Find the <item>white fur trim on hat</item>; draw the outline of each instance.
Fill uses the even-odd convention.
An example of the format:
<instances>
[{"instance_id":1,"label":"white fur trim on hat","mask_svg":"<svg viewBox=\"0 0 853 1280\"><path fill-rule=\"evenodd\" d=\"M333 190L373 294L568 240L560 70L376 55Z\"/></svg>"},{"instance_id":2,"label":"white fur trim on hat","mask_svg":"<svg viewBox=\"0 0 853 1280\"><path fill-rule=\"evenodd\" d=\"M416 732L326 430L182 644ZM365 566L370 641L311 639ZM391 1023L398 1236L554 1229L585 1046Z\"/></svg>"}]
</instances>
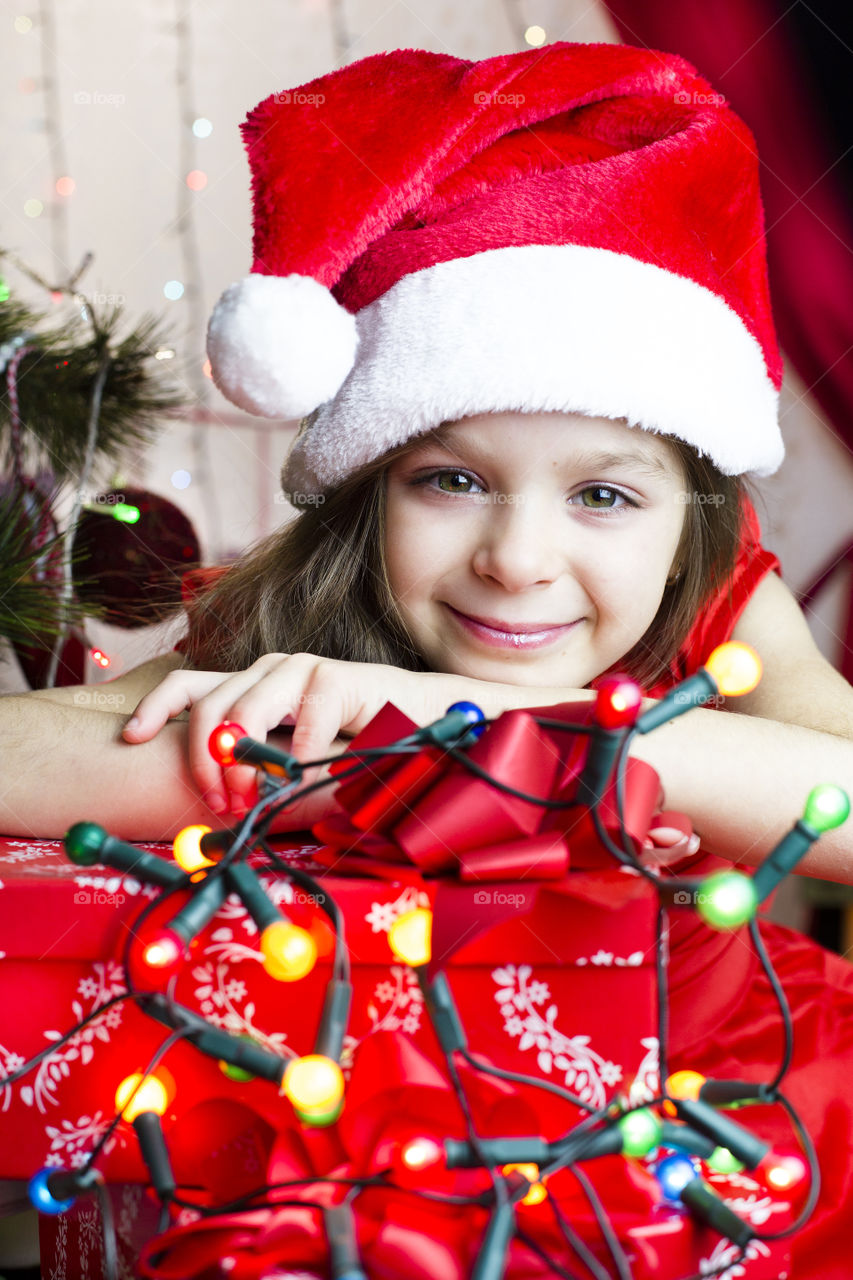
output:
<instances>
[{"instance_id":1,"label":"white fur trim on hat","mask_svg":"<svg viewBox=\"0 0 853 1280\"><path fill-rule=\"evenodd\" d=\"M268 417L298 418L335 396L353 366L358 342L355 318L333 298L330 292L313 278L295 274L282 277L253 274L230 286L217 302L208 326L207 347L214 382L227 398L250 413Z\"/></svg>"},{"instance_id":2,"label":"white fur trim on hat","mask_svg":"<svg viewBox=\"0 0 853 1280\"><path fill-rule=\"evenodd\" d=\"M724 474L772 474L785 453L778 423L778 396L759 345L736 312L717 295L690 279L613 251L574 245L527 245L491 250L442 263L408 275L357 314L360 343L357 363L335 398L310 414L290 452L281 477L286 494L319 494L394 447L446 421L491 411L570 412L620 419L650 431L678 437L709 457Z\"/></svg>"}]
</instances>

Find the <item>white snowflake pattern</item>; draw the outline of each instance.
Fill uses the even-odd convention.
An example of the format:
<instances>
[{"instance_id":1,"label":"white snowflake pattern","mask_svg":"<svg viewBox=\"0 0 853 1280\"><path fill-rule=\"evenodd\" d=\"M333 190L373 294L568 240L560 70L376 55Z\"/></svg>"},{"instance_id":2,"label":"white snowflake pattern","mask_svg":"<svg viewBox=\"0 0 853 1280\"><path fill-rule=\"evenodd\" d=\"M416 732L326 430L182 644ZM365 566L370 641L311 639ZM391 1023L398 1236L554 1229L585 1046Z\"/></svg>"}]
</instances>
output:
<instances>
[{"instance_id":1,"label":"white snowflake pattern","mask_svg":"<svg viewBox=\"0 0 853 1280\"><path fill-rule=\"evenodd\" d=\"M199 985L195 989L194 994L201 1013L214 1025L235 1034L246 1034L268 1049L283 1056L292 1056L293 1052L285 1043L288 1034L281 1032L266 1033L254 1024L256 1009L254 1001L245 999L248 993L247 985L243 980L232 977L228 961L220 960L215 963L205 963L192 970L192 976Z\"/></svg>"},{"instance_id":2,"label":"white snowflake pattern","mask_svg":"<svg viewBox=\"0 0 853 1280\"><path fill-rule=\"evenodd\" d=\"M593 955L588 957L578 957L573 962L576 966L583 967L590 964L603 967L636 967L642 964L645 958L643 951L636 951L627 956L617 956L613 953L601 949Z\"/></svg>"},{"instance_id":3,"label":"white snowflake pattern","mask_svg":"<svg viewBox=\"0 0 853 1280\"><path fill-rule=\"evenodd\" d=\"M513 1039L517 1038L519 1052L536 1047L539 1070L549 1076L554 1068L564 1072L564 1085L571 1089L590 1107L601 1107L607 1102L606 1089L622 1079L622 1066L605 1058L590 1047L590 1037L584 1035L566 1036L554 1026L558 1013L557 1004L551 1004L543 1014L534 1005L529 993L529 983L532 973L531 965L507 964L493 971L492 976L500 989L494 994L505 1018L504 1029ZM527 1015L523 1018L516 1015L515 1010Z\"/></svg>"},{"instance_id":4,"label":"white snowflake pattern","mask_svg":"<svg viewBox=\"0 0 853 1280\"><path fill-rule=\"evenodd\" d=\"M428 893L413 886L408 886L391 902L373 902L370 909L365 915L365 920L371 927L373 933L388 932L399 916L418 907L429 907L430 901Z\"/></svg>"},{"instance_id":5,"label":"white snowflake pattern","mask_svg":"<svg viewBox=\"0 0 853 1280\"><path fill-rule=\"evenodd\" d=\"M63 1118L58 1126L45 1125L45 1132L50 1141L50 1147L43 1163L51 1165L62 1165L72 1168L82 1167L93 1147L112 1121L113 1116L106 1117L99 1109L91 1116L81 1116L75 1123ZM116 1130L105 1143L103 1150L107 1155L119 1140L123 1146L126 1140L120 1130Z\"/></svg>"},{"instance_id":6,"label":"white snowflake pattern","mask_svg":"<svg viewBox=\"0 0 853 1280\"><path fill-rule=\"evenodd\" d=\"M702 1275L715 1274L716 1280L736 1280L746 1274L745 1263L761 1257L771 1257L770 1249L763 1241L753 1240L748 1243L744 1252L743 1261L738 1262L734 1260L740 1257L741 1251L739 1247L721 1238L708 1258L700 1260L698 1272ZM717 1268L726 1263L732 1263L725 1270L717 1273Z\"/></svg>"},{"instance_id":7,"label":"white snowflake pattern","mask_svg":"<svg viewBox=\"0 0 853 1280\"><path fill-rule=\"evenodd\" d=\"M15 865L42 859L46 857L59 857L63 860L56 869L60 868L73 872L74 866L64 858L64 847L61 841L57 840L34 841L12 840L6 840L4 850L0 855L0 862Z\"/></svg>"},{"instance_id":8,"label":"white snowflake pattern","mask_svg":"<svg viewBox=\"0 0 853 1280\"><path fill-rule=\"evenodd\" d=\"M370 924L373 933L388 932L396 919L398 914L395 904L391 902L380 903L374 901L370 910L365 916L365 921Z\"/></svg>"},{"instance_id":9,"label":"white snowflake pattern","mask_svg":"<svg viewBox=\"0 0 853 1280\"><path fill-rule=\"evenodd\" d=\"M641 1038L641 1047L646 1051L631 1083L628 1093L629 1102L633 1106L649 1101L660 1094L659 1040L654 1036Z\"/></svg>"},{"instance_id":10,"label":"white snowflake pattern","mask_svg":"<svg viewBox=\"0 0 853 1280\"><path fill-rule=\"evenodd\" d=\"M70 1076L71 1064L78 1063L85 1068L94 1058L96 1040L107 1043L110 1039L110 1030L120 1026L122 1019L122 1005L116 1004L99 1016L93 1018L67 1041L45 1057L39 1064L34 1083L20 1086L20 1097L25 1106L34 1106L45 1115L48 1105L59 1105L58 1089L61 1082ZM81 1022L108 1001L126 990L121 966L113 961L93 963L93 976L81 979L77 992L91 1004L86 1012L79 1000L72 1000L71 1011L76 1021ZM63 1033L54 1029L43 1032L45 1039L52 1042L61 1041ZM11 1088L3 1092L11 1096Z\"/></svg>"},{"instance_id":11,"label":"white snowflake pattern","mask_svg":"<svg viewBox=\"0 0 853 1280\"><path fill-rule=\"evenodd\" d=\"M374 991L373 1000L367 1005L367 1012L372 1024L370 1033L379 1030L402 1030L407 1034L415 1035L420 1027L423 1008L423 996L412 968L405 965L392 965L389 969L391 980L378 983ZM381 1014L378 1007L379 1003L390 1006Z\"/></svg>"}]
</instances>

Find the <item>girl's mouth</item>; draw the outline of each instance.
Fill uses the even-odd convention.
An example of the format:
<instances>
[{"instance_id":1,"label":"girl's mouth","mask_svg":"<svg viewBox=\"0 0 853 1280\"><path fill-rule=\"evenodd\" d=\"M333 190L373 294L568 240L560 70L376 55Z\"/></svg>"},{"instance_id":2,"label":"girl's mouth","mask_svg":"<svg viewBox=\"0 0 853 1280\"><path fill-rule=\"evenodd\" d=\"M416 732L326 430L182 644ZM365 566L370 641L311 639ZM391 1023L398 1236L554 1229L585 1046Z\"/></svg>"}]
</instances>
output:
<instances>
[{"instance_id":1,"label":"girl's mouth","mask_svg":"<svg viewBox=\"0 0 853 1280\"><path fill-rule=\"evenodd\" d=\"M535 629L530 631L505 631L478 621L461 613L448 604L446 606L457 624L469 635L491 647L500 647L525 650L543 647L556 642L565 636L578 625L580 620L567 624Z\"/></svg>"}]
</instances>

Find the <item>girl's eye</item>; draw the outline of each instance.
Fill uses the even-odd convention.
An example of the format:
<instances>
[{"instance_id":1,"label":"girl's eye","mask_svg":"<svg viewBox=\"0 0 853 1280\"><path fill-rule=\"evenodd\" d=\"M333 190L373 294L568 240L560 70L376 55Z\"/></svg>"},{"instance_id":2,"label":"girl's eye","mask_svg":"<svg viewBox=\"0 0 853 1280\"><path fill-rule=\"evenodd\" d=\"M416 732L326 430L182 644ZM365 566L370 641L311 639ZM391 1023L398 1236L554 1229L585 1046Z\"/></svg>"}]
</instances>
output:
<instances>
[{"instance_id":1,"label":"girl's eye","mask_svg":"<svg viewBox=\"0 0 853 1280\"><path fill-rule=\"evenodd\" d=\"M473 492L472 487L458 487L462 486L476 486L477 482L468 474L457 470L441 470L416 479L412 484L419 485L429 484L433 488L431 482L438 481L436 487L442 492L454 494L469 494Z\"/></svg>"},{"instance_id":2,"label":"girl's eye","mask_svg":"<svg viewBox=\"0 0 853 1280\"><path fill-rule=\"evenodd\" d=\"M620 491L608 486L600 485L591 485L586 487L578 493L573 501L578 501L583 507L593 510L615 510L627 505L636 505L633 501Z\"/></svg>"}]
</instances>

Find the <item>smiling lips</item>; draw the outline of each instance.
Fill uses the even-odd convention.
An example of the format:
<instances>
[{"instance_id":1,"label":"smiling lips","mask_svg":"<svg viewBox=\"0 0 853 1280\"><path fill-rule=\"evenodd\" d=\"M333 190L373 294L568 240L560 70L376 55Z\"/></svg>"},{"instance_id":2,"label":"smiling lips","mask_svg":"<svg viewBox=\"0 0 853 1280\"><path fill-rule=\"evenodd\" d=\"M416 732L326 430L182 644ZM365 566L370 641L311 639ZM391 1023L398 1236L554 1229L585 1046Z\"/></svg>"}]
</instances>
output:
<instances>
[{"instance_id":1,"label":"smiling lips","mask_svg":"<svg viewBox=\"0 0 853 1280\"><path fill-rule=\"evenodd\" d=\"M531 623L515 624L496 619L473 618L446 605L451 614L466 631L488 645L495 647L500 647L532 649L553 643L577 625L577 621L567 624Z\"/></svg>"}]
</instances>

